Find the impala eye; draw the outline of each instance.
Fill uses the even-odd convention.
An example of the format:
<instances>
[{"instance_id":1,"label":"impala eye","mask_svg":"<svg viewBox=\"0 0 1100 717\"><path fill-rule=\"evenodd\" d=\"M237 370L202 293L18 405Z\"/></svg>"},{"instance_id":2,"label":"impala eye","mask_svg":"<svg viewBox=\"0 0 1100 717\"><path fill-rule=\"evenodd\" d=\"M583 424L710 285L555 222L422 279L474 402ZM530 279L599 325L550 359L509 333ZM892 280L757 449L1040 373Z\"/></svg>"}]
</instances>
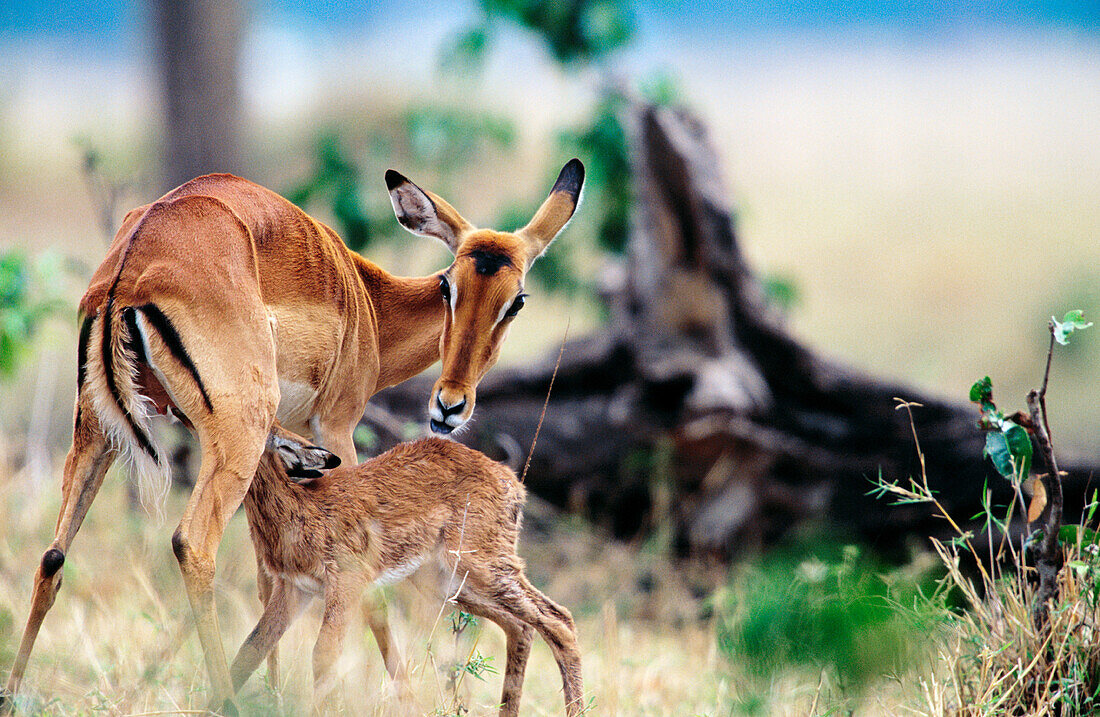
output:
<instances>
[{"instance_id":1,"label":"impala eye","mask_svg":"<svg viewBox=\"0 0 1100 717\"><path fill-rule=\"evenodd\" d=\"M519 294L513 302L505 314L505 317L511 318L517 315L519 311L523 308L527 294Z\"/></svg>"},{"instance_id":2,"label":"impala eye","mask_svg":"<svg viewBox=\"0 0 1100 717\"><path fill-rule=\"evenodd\" d=\"M449 282L445 276L440 276L440 291L442 298L445 303L450 304L451 296L451 291Z\"/></svg>"}]
</instances>

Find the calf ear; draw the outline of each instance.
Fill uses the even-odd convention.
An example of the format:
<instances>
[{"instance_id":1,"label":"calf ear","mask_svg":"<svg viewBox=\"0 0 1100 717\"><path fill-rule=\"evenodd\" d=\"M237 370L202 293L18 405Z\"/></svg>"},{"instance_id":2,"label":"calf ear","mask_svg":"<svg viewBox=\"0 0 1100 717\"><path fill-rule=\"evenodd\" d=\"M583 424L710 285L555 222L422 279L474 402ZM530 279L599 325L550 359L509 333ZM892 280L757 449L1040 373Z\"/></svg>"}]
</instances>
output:
<instances>
[{"instance_id":1,"label":"calf ear","mask_svg":"<svg viewBox=\"0 0 1100 717\"><path fill-rule=\"evenodd\" d=\"M585 175L584 167L579 159L574 158L563 167L549 195L527 226L516 233L526 240L528 248L528 266L543 253L554 239L568 223L572 217L580 201Z\"/></svg>"},{"instance_id":2,"label":"calf ear","mask_svg":"<svg viewBox=\"0 0 1100 717\"><path fill-rule=\"evenodd\" d=\"M386 172L385 177L394 211L399 223L409 231L420 236L433 237L442 241L454 254L463 235L474 229L453 207L437 195L423 190L399 173L391 169Z\"/></svg>"},{"instance_id":3,"label":"calf ear","mask_svg":"<svg viewBox=\"0 0 1100 717\"><path fill-rule=\"evenodd\" d=\"M285 467L287 476L293 480L299 482L318 478L322 475L322 471L337 467L341 462L338 456L318 446L308 444L298 436L287 431L270 434L267 447L272 450Z\"/></svg>"}]
</instances>

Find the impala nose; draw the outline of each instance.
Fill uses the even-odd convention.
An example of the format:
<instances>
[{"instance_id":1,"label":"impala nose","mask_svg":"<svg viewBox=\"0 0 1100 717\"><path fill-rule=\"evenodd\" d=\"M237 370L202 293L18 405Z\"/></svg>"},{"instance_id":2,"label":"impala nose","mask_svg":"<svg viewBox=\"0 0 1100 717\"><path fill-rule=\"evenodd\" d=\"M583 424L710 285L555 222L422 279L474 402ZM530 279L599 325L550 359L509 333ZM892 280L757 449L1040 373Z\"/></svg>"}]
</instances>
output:
<instances>
[{"instance_id":1,"label":"impala nose","mask_svg":"<svg viewBox=\"0 0 1100 717\"><path fill-rule=\"evenodd\" d=\"M467 405L467 398L461 394L453 403L444 397L444 393L441 389L436 394L430 410L430 427L435 433L447 434L464 423L462 415Z\"/></svg>"},{"instance_id":2,"label":"impala nose","mask_svg":"<svg viewBox=\"0 0 1100 717\"><path fill-rule=\"evenodd\" d=\"M451 405L447 405L443 399L441 394L437 394L437 403L444 417L461 412L467 403L465 397L460 398L457 402Z\"/></svg>"}]
</instances>

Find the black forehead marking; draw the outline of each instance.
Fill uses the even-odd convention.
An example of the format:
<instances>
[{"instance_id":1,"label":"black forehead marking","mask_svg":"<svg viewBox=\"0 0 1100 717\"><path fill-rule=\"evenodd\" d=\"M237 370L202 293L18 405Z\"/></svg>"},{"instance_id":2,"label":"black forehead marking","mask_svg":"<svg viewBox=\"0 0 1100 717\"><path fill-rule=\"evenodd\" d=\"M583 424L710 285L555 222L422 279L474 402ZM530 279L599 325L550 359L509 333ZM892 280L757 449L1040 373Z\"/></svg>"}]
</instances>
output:
<instances>
[{"instance_id":1,"label":"black forehead marking","mask_svg":"<svg viewBox=\"0 0 1100 717\"><path fill-rule=\"evenodd\" d=\"M473 250L467 255L474 260L477 273L488 276L492 276L502 267L506 266L510 267L513 266L511 259L505 254L482 250Z\"/></svg>"}]
</instances>

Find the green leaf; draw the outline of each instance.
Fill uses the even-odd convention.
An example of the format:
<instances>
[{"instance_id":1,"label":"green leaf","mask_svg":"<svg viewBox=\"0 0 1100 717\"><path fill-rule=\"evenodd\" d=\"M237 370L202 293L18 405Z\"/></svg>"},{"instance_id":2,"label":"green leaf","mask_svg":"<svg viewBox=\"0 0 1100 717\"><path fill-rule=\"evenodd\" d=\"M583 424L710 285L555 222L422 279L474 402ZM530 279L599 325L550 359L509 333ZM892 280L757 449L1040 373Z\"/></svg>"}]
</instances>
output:
<instances>
[{"instance_id":1,"label":"green leaf","mask_svg":"<svg viewBox=\"0 0 1100 717\"><path fill-rule=\"evenodd\" d=\"M1086 578L1090 570L1089 564L1078 560L1072 560L1067 563L1067 566L1075 572L1079 578Z\"/></svg>"},{"instance_id":2,"label":"green leaf","mask_svg":"<svg viewBox=\"0 0 1100 717\"><path fill-rule=\"evenodd\" d=\"M1076 331L1084 330L1092 326L1092 322L1086 322L1084 319L1083 310L1078 309L1067 312L1061 322L1060 322L1052 316L1051 320L1053 327L1055 340L1062 345L1068 345L1070 336Z\"/></svg>"},{"instance_id":3,"label":"green leaf","mask_svg":"<svg viewBox=\"0 0 1100 717\"><path fill-rule=\"evenodd\" d=\"M982 455L990 458L996 470L1004 477L1010 477L1014 475L1011 454L1004 432L992 431L986 434L986 444Z\"/></svg>"},{"instance_id":4,"label":"green leaf","mask_svg":"<svg viewBox=\"0 0 1100 717\"><path fill-rule=\"evenodd\" d=\"M1000 474L1008 479L1019 480L1029 474L1032 457L1032 447L1030 439L1025 429L1011 421L1003 421L1002 431L990 431L986 436L984 455L989 457Z\"/></svg>"},{"instance_id":5,"label":"green leaf","mask_svg":"<svg viewBox=\"0 0 1100 717\"><path fill-rule=\"evenodd\" d=\"M1100 544L1100 535L1094 530L1090 528L1078 525L1063 525L1059 530L1058 536L1059 542L1065 545L1077 545L1079 541L1082 547Z\"/></svg>"},{"instance_id":6,"label":"green leaf","mask_svg":"<svg viewBox=\"0 0 1100 717\"><path fill-rule=\"evenodd\" d=\"M1024 428L1011 421L1005 421L1002 428L1013 461L1015 478L1021 480L1029 475L1033 452L1033 448L1030 436Z\"/></svg>"},{"instance_id":7,"label":"green leaf","mask_svg":"<svg viewBox=\"0 0 1100 717\"><path fill-rule=\"evenodd\" d=\"M992 402L992 384L990 376L987 376L975 382L970 389L970 401L981 404L983 403Z\"/></svg>"}]
</instances>

